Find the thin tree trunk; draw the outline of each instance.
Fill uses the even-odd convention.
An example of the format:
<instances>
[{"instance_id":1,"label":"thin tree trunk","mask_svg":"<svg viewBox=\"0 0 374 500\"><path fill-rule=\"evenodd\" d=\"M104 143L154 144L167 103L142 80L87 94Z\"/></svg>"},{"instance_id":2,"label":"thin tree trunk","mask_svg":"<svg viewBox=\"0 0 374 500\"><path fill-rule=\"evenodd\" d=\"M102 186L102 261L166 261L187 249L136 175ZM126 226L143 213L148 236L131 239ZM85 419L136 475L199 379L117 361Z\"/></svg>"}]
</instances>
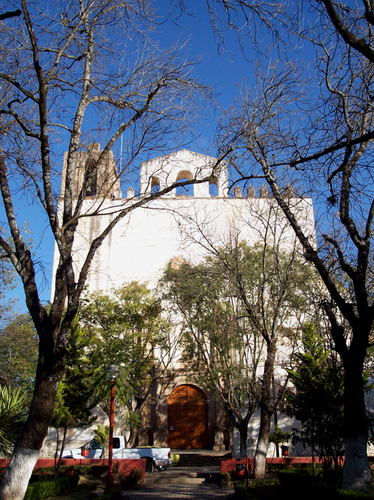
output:
<instances>
[{"instance_id":1,"label":"thin tree trunk","mask_svg":"<svg viewBox=\"0 0 374 500\"><path fill-rule=\"evenodd\" d=\"M138 429L133 427L130 427L130 433L129 437L127 441L127 446L128 448L132 448L135 446L136 440L138 436Z\"/></svg>"},{"instance_id":2,"label":"thin tree trunk","mask_svg":"<svg viewBox=\"0 0 374 500\"><path fill-rule=\"evenodd\" d=\"M60 452L57 463L55 466L55 470L54 477L57 477L58 473L60 467L64 449L66 440L67 428L67 426L64 426L64 429L62 442Z\"/></svg>"},{"instance_id":3,"label":"thin tree trunk","mask_svg":"<svg viewBox=\"0 0 374 500\"><path fill-rule=\"evenodd\" d=\"M247 454L247 444L248 426L248 422L245 420L243 420L238 428L240 437L240 458L246 458Z\"/></svg>"},{"instance_id":4,"label":"thin tree trunk","mask_svg":"<svg viewBox=\"0 0 374 500\"><path fill-rule=\"evenodd\" d=\"M274 369L276 350L276 341L269 340L267 344L267 354L265 362L263 380L261 390L261 409L260 426L254 461L254 478L260 478L264 477L266 470L266 457L269 444L269 437L271 421L271 416L273 412L271 401L271 394L272 382L274 374Z\"/></svg>"}]
</instances>

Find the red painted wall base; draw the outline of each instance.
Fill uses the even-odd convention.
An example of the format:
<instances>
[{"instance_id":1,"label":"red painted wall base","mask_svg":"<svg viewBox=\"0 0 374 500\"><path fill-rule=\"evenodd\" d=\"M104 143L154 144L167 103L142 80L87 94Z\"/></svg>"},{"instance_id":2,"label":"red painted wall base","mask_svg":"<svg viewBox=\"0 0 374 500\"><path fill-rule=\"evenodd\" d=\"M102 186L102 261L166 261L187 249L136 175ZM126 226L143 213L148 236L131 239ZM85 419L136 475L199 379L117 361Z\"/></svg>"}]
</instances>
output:
<instances>
[{"instance_id":1,"label":"red painted wall base","mask_svg":"<svg viewBox=\"0 0 374 500\"><path fill-rule=\"evenodd\" d=\"M266 459L267 464L291 466L291 467L295 464L312 464L312 457L275 457ZM236 465L246 463L246 459L245 458L241 459L227 459L221 460L220 472L236 472ZM248 458L249 466L252 470L253 466L253 458ZM318 457L314 460L318 463L321 462ZM369 457L369 460L372 461L374 457Z\"/></svg>"},{"instance_id":2,"label":"red painted wall base","mask_svg":"<svg viewBox=\"0 0 374 500\"><path fill-rule=\"evenodd\" d=\"M116 460L113 460L113 467L118 461L119 467L118 475L124 477L129 475L134 469L139 468L142 472L142 477L141 481L144 481L146 460L144 459L120 459ZM108 459L81 459L77 460L71 459L62 459L61 465L108 465ZM54 466L55 460L53 459L38 459L34 471L41 467L50 467ZM0 459L0 467L7 467L10 459Z\"/></svg>"}]
</instances>

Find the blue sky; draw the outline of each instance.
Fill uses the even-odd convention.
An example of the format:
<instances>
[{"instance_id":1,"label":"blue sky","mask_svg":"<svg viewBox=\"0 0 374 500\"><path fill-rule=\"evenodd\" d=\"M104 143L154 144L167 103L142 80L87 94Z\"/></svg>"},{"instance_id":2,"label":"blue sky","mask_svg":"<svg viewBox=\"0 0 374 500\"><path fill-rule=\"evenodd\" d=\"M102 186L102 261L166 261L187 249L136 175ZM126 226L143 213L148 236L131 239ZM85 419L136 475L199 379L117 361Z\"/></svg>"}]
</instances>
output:
<instances>
[{"instance_id":1,"label":"blue sky","mask_svg":"<svg viewBox=\"0 0 374 500\"><path fill-rule=\"evenodd\" d=\"M156 33L152 34L153 39L157 40L161 47L166 49L177 43L185 42L186 57L197 59L201 62L195 67L195 75L206 84L212 86L218 106L212 104L211 108L207 109L206 118L195 125L200 137L188 147L195 151L207 154L214 154L214 148L212 144L216 123L216 118L223 109L229 107L234 101L238 91L237 87L245 82L248 86L253 86L255 82L254 78L256 53L251 48L249 41L246 46L246 59L242 54L236 32L225 32L226 45L230 48L230 52L220 53L219 49L209 22L208 14L204 0L187 0L189 12L196 12L194 16L181 15L178 19L175 12L171 19L160 25ZM43 301L49 301L50 295L54 243L46 217L36 205L28 204L25 199L20 198L17 207L20 220L28 221L34 243L34 249L39 267L38 280ZM20 285L10 296L21 296L20 307L24 310L22 290ZM264 40L263 49L272 42L269 37ZM168 9L169 3L156 2L156 5L164 5ZM62 156L60 156L61 165L62 169Z\"/></svg>"}]
</instances>

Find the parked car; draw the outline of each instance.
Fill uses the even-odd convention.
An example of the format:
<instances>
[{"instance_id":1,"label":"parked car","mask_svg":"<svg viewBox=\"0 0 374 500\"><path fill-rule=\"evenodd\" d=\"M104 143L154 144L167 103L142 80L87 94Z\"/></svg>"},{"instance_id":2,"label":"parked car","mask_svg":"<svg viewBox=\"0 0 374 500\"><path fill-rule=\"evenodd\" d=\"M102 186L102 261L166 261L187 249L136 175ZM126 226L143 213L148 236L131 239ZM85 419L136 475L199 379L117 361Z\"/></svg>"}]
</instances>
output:
<instances>
[{"instance_id":1,"label":"parked car","mask_svg":"<svg viewBox=\"0 0 374 500\"><path fill-rule=\"evenodd\" d=\"M156 468L159 470L165 470L172 465L170 448L162 447L126 448L125 445L125 440L123 436L113 436L113 459L146 459L146 472L152 472ZM101 458L103 447L96 441L93 439L85 445L79 448L64 450L62 458L65 459L97 459ZM87 451L87 453L84 452L84 447Z\"/></svg>"}]
</instances>

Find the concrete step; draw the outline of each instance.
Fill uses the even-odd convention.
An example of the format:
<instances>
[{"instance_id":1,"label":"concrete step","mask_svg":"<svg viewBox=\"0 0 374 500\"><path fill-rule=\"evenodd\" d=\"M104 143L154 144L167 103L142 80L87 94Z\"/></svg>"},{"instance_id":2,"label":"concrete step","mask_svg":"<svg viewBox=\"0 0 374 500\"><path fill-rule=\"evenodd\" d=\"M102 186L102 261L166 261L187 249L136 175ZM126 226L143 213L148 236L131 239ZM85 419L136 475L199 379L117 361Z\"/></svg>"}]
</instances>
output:
<instances>
[{"instance_id":1,"label":"concrete step","mask_svg":"<svg viewBox=\"0 0 374 500\"><path fill-rule=\"evenodd\" d=\"M146 478L146 484L180 484L201 484L206 482L205 478L196 477L192 477L170 478L164 478L160 477L152 479Z\"/></svg>"},{"instance_id":2,"label":"concrete step","mask_svg":"<svg viewBox=\"0 0 374 500\"><path fill-rule=\"evenodd\" d=\"M178 453L180 455L180 459L178 463L178 467L197 467L214 466L219 466L222 459L232 458L231 452L218 453L216 452L198 452L194 453L182 451Z\"/></svg>"},{"instance_id":3,"label":"concrete step","mask_svg":"<svg viewBox=\"0 0 374 500\"><path fill-rule=\"evenodd\" d=\"M219 483L219 468L213 466L208 467L204 467L186 468L180 467L161 472L157 471L150 473L146 473L145 480L146 484L190 484L213 483Z\"/></svg>"}]
</instances>

